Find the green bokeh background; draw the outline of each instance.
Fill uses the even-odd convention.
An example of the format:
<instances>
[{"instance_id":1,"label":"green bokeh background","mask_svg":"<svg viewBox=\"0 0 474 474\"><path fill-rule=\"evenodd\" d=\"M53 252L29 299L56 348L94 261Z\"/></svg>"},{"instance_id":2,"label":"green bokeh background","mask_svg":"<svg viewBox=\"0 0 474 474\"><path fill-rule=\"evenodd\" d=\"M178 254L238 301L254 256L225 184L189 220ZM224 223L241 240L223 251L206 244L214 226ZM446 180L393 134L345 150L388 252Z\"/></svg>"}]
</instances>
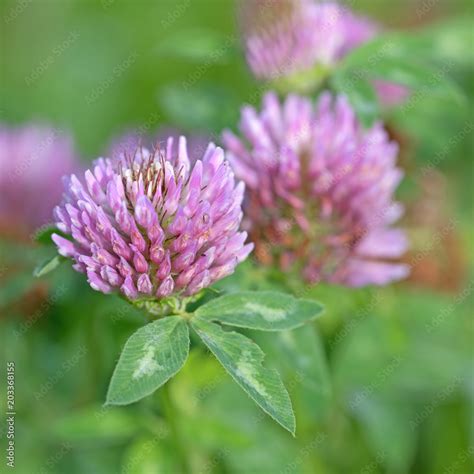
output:
<instances>
[{"instance_id":1,"label":"green bokeh background","mask_svg":"<svg viewBox=\"0 0 474 474\"><path fill-rule=\"evenodd\" d=\"M268 364L280 368L294 401L298 425L297 438L293 438L257 409L195 340L188 365L169 384L175 407L172 419L165 419L158 395L126 408L101 409L111 372L126 338L145 321L142 314L117 298L97 294L66 265L41 282L43 298L31 305L27 296L36 283L31 276L32 267L54 249L1 242L1 261L18 263L21 269L0 288L1 378L7 361L15 360L17 408L16 473L181 473L184 462L192 473L472 473L474 468L473 297L472 151L473 49L472 2L465 0L412 1L360 0L350 5L391 27L431 38L438 66L451 61L450 75L464 97L462 103L426 95L407 114L398 108L383 114L402 146L401 162L407 174L398 196L411 211L424 198L439 217L432 226L417 223L415 210L405 220L414 248L411 258L425 252L426 242L450 221L456 222L453 242L436 244L420 264L426 271L412 280L385 288L354 290L323 285L305 289L293 276L285 279L248 262L219 286L223 288L281 288L321 300L327 312L316 325L283 336L252 334L267 352ZM217 136L224 127L236 128L241 103L257 103L263 90L246 69L235 23L235 4L229 0L133 1L32 0L6 1L0 4L0 118L5 122L16 124L42 120L73 132L85 163L104 153L113 137L132 128L152 132L161 125ZM435 161L435 179L421 185L422 171ZM5 406L4 380L0 380L0 403ZM442 266L436 279L430 269ZM464 128L469 132L452 142ZM4 453L5 436L0 441Z\"/></svg>"}]
</instances>

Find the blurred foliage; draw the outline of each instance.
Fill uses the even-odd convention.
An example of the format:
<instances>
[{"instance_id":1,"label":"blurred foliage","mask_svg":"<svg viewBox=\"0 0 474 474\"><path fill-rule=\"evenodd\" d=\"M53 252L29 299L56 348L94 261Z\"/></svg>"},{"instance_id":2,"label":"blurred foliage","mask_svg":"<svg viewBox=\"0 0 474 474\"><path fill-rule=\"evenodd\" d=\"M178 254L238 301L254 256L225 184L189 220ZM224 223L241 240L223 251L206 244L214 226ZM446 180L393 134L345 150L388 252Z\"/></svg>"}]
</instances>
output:
<instances>
[{"instance_id":1,"label":"blurred foliage","mask_svg":"<svg viewBox=\"0 0 474 474\"><path fill-rule=\"evenodd\" d=\"M238 389L197 340L193 340L190 360L170 384L170 395L175 404L174 419L165 418L159 394L126 408L103 408L108 381L126 337L148 320L144 314L114 296L106 298L92 291L82 277L64 265L43 280L32 280L34 266L55 254L52 248L27 242L1 241L0 303L1 363L16 361L17 447L17 473L180 473L186 468L195 473L428 473L469 473L473 471L474 415L472 289L474 245L472 216L473 42L472 1L413 1L363 0L349 4L408 34L397 34L401 54L380 75L391 78L409 59L413 73L408 79L414 91L406 104L382 112L395 138L400 142L402 165L407 173L399 195L408 208L420 198L419 178L425 168L441 171L447 182L445 217L457 221L455 230L468 271L459 278L448 264L446 278L459 281L449 292L416 280L386 288L357 290L320 285L307 288L293 275L278 275L249 261L218 286L220 290L277 288L324 302L327 313L313 325L276 336L252 333L268 354L266 363L279 369L292 396L298 422L296 439L274 424ZM13 123L42 119L73 131L86 162L102 153L112 137L132 126L151 132L163 124L209 133L217 141L222 127L236 128L241 103L257 104L264 89L247 72L237 35L233 3L226 0L159 1L85 0L20 2L8 0L1 3L0 119ZM353 89L360 107L374 116L378 108L371 90L362 84ZM431 73L422 66L425 62L441 74L439 83L449 82L448 94L433 94ZM352 61L374 53L377 41L354 53ZM410 225L414 235L434 232L416 219ZM446 252L442 246L435 247L430 258L442 259ZM5 407L5 392L1 390L0 403Z\"/></svg>"}]
</instances>

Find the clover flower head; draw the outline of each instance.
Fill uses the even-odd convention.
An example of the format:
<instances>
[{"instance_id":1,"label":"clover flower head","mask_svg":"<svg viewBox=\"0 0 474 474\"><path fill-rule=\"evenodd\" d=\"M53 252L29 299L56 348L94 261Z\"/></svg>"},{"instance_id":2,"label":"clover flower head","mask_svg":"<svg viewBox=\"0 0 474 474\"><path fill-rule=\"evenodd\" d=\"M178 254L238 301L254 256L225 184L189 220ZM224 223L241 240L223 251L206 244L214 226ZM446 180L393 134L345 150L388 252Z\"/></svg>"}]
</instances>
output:
<instances>
[{"instance_id":1,"label":"clover flower head","mask_svg":"<svg viewBox=\"0 0 474 474\"><path fill-rule=\"evenodd\" d=\"M171 296L190 296L232 272L237 264L246 258L253 248L253 244L245 244L247 233L238 231L242 216L241 204L244 191L243 182L236 185L233 173L221 149L210 143L201 160L190 163L185 137L180 137L178 145L170 136L164 149L149 150L141 147L131 154L126 154L113 158L99 158L81 181L74 175L66 179L66 190L63 201L55 210L58 229L69 236L71 240L57 234L52 236L61 255L74 259L74 269L87 274L89 283L94 289L106 293L118 291L131 300L150 298L159 299Z\"/></svg>"},{"instance_id":2,"label":"clover flower head","mask_svg":"<svg viewBox=\"0 0 474 474\"><path fill-rule=\"evenodd\" d=\"M71 137L60 131L45 125L28 125L20 127L13 127L5 125L0 125L0 228L8 234L14 230L16 234L24 235L51 221L52 209L60 198L62 191L60 179L64 174L74 172L79 166Z\"/></svg>"},{"instance_id":3,"label":"clover flower head","mask_svg":"<svg viewBox=\"0 0 474 474\"><path fill-rule=\"evenodd\" d=\"M262 110L258 112L249 106L243 108L240 123L241 139L228 130L223 137L228 156L237 176L247 184L246 217L252 240L256 246L256 257L265 263L278 263L284 270L296 265L308 281L324 281L352 286L375 284L381 285L406 277L409 267L395 262L406 250L407 241L403 231L389 227L402 215L402 207L393 201L393 194L402 177L402 171L396 167L397 145L390 141L382 125L378 123L368 130L364 130L345 96L334 97L327 93L322 94L316 105L306 98L295 95L288 96L282 105L274 93L268 93L264 98Z\"/></svg>"},{"instance_id":4,"label":"clover flower head","mask_svg":"<svg viewBox=\"0 0 474 474\"><path fill-rule=\"evenodd\" d=\"M334 63L338 56L339 51L343 48L345 39L343 11L336 3L316 3L310 0L251 0L243 2L241 20L248 64L258 79L272 80L302 72L313 68L317 64L326 66Z\"/></svg>"},{"instance_id":5,"label":"clover flower head","mask_svg":"<svg viewBox=\"0 0 474 474\"><path fill-rule=\"evenodd\" d=\"M285 89L307 91L320 82L328 71L354 49L376 37L381 32L381 27L370 19L355 13L347 7L333 1L319 2L312 0L243 0L241 22L247 61L251 70L258 79L270 81L283 85ZM390 106L405 100L409 93L407 87L381 80L375 80L374 86L380 101L383 105Z\"/></svg>"}]
</instances>

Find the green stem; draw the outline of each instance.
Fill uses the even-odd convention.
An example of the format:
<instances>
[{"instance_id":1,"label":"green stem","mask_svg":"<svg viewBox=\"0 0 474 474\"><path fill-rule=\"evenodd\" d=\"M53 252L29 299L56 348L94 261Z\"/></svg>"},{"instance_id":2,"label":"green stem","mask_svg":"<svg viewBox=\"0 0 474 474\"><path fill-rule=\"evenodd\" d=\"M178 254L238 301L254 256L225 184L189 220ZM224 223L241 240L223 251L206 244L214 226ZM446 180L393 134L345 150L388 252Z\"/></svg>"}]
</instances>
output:
<instances>
[{"instance_id":1,"label":"green stem","mask_svg":"<svg viewBox=\"0 0 474 474\"><path fill-rule=\"evenodd\" d=\"M171 434L175 448L183 474L187 474L190 472L185 451L180 433L178 428L178 424L176 423L177 417L176 413L170 392L169 381L158 391L160 398L160 408L164 417L170 428Z\"/></svg>"}]
</instances>

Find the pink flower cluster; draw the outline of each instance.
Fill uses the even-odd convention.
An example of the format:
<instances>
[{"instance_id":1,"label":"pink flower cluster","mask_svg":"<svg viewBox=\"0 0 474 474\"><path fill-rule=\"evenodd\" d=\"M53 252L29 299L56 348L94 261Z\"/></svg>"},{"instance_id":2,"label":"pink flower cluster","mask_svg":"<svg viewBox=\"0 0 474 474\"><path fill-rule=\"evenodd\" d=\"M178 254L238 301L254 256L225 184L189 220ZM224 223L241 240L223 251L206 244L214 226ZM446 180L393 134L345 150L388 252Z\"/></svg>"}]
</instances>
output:
<instances>
[{"instance_id":1,"label":"pink flower cluster","mask_svg":"<svg viewBox=\"0 0 474 474\"><path fill-rule=\"evenodd\" d=\"M253 244L245 244L247 233L238 231L242 216L241 204L244 192L243 182L236 185L232 170L225 159L223 150L210 144L201 160L190 163L185 138L181 137L177 146L171 137L164 148L151 151L140 147L131 154L123 154L113 159L99 158L91 170L86 171L82 182L74 174L67 179L65 196L61 205L54 209L58 228L70 238L54 234L53 238L61 254L74 260L74 269L87 274L89 283L94 289L107 293L117 290L132 300L143 298L160 298L176 295L189 296L231 273L237 264L246 258L253 248Z\"/></svg>"},{"instance_id":2,"label":"pink flower cluster","mask_svg":"<svg viewBox=\"0 0 474 474\"><path fill-rule=\"evenodd\" d=\"M226 130L223 137L229 159L238 177L247 184L248 194L245 210L252 240L256 245L256 254L263 262L280 264L284 270L297 265L309 281L325 281L353 286L361 286L371 284L382 285L406 277L409 267L393 261L403 254L407 246L406 236L401 231L390 227L401 215L403 208L393 200L393 194L402 176L401 170L396 167L397 145L391 141L380 123L365 131L345 97L334 98L328 93L324 93L315 105L307 98L291 95L281 104L275 94L270 93L265 96L261 112L246 106L242 111L240 127L243 139Z\"/></svg>"},{"instance_id":3,"label":"pink flower cluster","mask_svg":"<svg viewBox=\"0 0 474 474\"><path fill-rule=\"evenodd\" d=\"M381 28L369 19L354 13L348 8L335 2L317 2L313 0L244 0L242 4L242 28L247 60L250 68L258 79L273 80L295 77L307 74L318 77L318 68L323 72L338 63L351 51L377 36ZM406 99L408 91L405 86L375 79L374 86L382 103L388 106L398 103Z\"/></svg>"}]
</instances>

